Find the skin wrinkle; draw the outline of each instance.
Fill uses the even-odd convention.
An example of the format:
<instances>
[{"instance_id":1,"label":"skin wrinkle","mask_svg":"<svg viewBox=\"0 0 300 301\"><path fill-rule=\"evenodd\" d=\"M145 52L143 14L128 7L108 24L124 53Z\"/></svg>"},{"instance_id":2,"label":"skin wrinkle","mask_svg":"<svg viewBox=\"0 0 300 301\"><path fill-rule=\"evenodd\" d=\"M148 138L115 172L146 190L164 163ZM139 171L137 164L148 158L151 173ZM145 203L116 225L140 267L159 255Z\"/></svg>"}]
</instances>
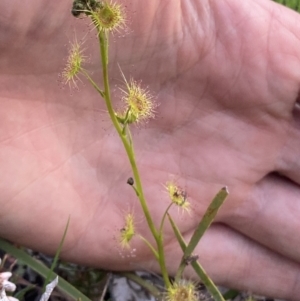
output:
<instances>
[{"instance_id":1,"label":"skin wrinkle","mask_svg":"<svg viewBox=\"0 0 300 301\"><path fill-rule=\"evenodd\" d=\"M254 259L252 254L250 254L246 256L247 259L248 260L244 261L242 268L239 264L238 261L238 257L234 257L230 266L228 273L227 279L225 279L225 283L230 283L230 279L232 279L234 274L236 274L237 271L239 271L240 275L240 277L245 277L246 275L246 278L250 279L250 269L251 263ZM228 228L230 228L230 230L235 232L236 230L233 229L226 224L222 226L224 226ZM245 246L241 251L241 253L245 252ZM243 236L244 239L247 239L247 237Z\"/></svg>"},{"instance_id":2,"label":"skin wrinkle","mask_svg":"<svg viewBox=\"0 0 300 301\"><path fill-rule=\"evenodd\" d=\"M188 21L184 27L183 23L186 19L182 18L181 21L181 29L179 36L181 36L174 41L179 41L174 44L179 46L177 51L178 55L177 56L178 58L176 70L177 78L183 75L192 69L205 55L204 50L204 45L201 44L201 46L197 45L197 41L201 41L203 39L199 38L203 35L203 29L199 25L197 31L194 31L195 25L194 19L197 19L196 14L197 10L195 9L196 3L190 3L191 7L188 7L189 3L180 3L180 10L185 14L189 16L189 23ZM190 46L186 46L187 40L191 41ZM195 56L191 56L190 53L195 53ZM192 36L193 32L195 35L195 37ZM193 51L193 49L197 49L197 51ZM184 60L184 64L180 63ZM179 66L183 66L180 68ZM178 32L179 30L175 31Z\"/></svg>"},{"instance_id":3,"label":"skin wrinkle","mask_svg":"<svg viewBox=\"0 0 300 301\"><path fill-rule=\"evenodd\" d=\"M108 202L109 201L105 201L106 197L104 197L105 194L102 195L101 200L97 205L97 210L92 210L88 211L90 212L90 215L88 219L85 227L80 227L81 231L77 234L79 234L79 239L74 241L73 245L71 245L68 249L64 250L67 252L67 250L72 250L72 248L75 248L81 240L80 237L84 236L84 234L90 230L87 229L91 229L94 228L90 225L96 220L101 220L102 213L103 215L105 211L105 207L107 206ZM87 201L83 200L82 204L85 204L86 202ZM79 196L77 197L82 198L80 194L77 195ZM116 211L114 212L117 212L117 208L116 206ZM75 188L74 190L76 191L75 185L74 187ZM98 210L100 207L101 209L102 210ZM107 189L109 190L109 186ZM111 185L114 186L114 184Z\"/></svg>"},{"instance_id":4,"label":"skin wrinkle","mask_svg":"<svg viewBox=\"0 0 300 301\"><path fill-rule=\"evenodd\" d=\"M300 183L300 179L297 175L298 165L299 167L298 160L298 149L299 149L297 141L299 141L299 125L297 120L293 120L290 124L289 128L287 131L286 139L278 156L274 170L278 171L281 175L285 177L298 184ZM292 170L290 166L293 166Z\"/></svg>"},{"instance_id":5,"label":"skin wrinkle","mask_svg":"<svg viewBox=\"0 0 300 301\"><path fill-rule=\"evenodd\" d=\"M238 82L240 74L242 69L242 65L240 64L239 63L239 67L233 78L230 87L229 85L227 91L224 91L224 96L221 98L218 99L222 100L226 100L225 99L230 97L230 93L234 87L237 87L239 83ZM229 106L225 103L224 107L224 111L229 109ZM237 115L238 117L238 114Z\"/></svg>"},{"instance_id":6,"label":"skin wrinkle","mask_svg":"<svg viewBox=\"0 0 300 301\"><path fill-rule=\"evenodd\" d=\"M250 224L249 230L252 231L256 228L254 227L257 221L259 221L262 217L263 219L263 213L267 211L270 204L260 195L258 196L259 200L258 202L258 200L254 203L258 206L254 206L253 209L256 212L253 214L253 218L250 220L249 226ZM263 178L260 180L261 181Z\"/></svg>"},{"instance_id":7,"label":"skin wrinkle","mask_svg":"<svg viewBox=\"0 0 300 301\"><path fill-rule=\"evenodd\" d=\"M288 147L288 139L289 135L288 134L290 130L291 129L287 129L286 133L287 133L285 141L282 145L281 151L278 154L277 158L275 162L273 171L281 173L284 169L282 166L282 162L285 162L284 155L289 148Z\"/></svg>"},{"instance_id":8,"label":"skin wrinkle","mask_svg":"<svg viewBox=\"0 0 300 301\"><path fill-rule=\"evenodd\" d=\"M257 259L255 261L254 257L254 253L252 252L249 254L248 255L246 251L247 264L246 262L245 266L244 264L241 270L237 268L232 268L233 274L237 274L233 272L237 271L236 270L240 271L240 274L237 275L237 277L242 277L248 274L248 278L249 282L254 282L257 280L259 282L262 280L260 275L259 271L252 271L253 275L248 272L251 271L251 265L254 264ZM265 267L264 262L262 259L262 264L260 268L260 269L264 269ZM266 248L264 248L262 253L266 253L270 251ZM286 281L285 277L279 277L283 279L281 279L281 283L284 283L282 282ZM276 254L272 254L275 256L279 259L281 256L282 255ZM251 238L246 237L242 237L245 239L249 241L252 241ZM257 245L258 248L261 248L261 246ZM236 256L236 262L238 258ZM280 274L277 277L282 275ZM243 289L247 289L246 287ZM253 243L255 243L254 240ZM244 250L246 250L245 247Z\"/></svg>"},{"instance_id":9,"label":"skin wrinkle","mask_svg":"<svg viewBox=\"0 0 300 301\"><path fill-rule=\"evenodd\" d=\"M88 229L93 229L93 225L92 225L95 220L100 220L102 215L104 215L105 211L105 207L107 206L108 202L108 201L103 200L103 196L100 203L99 201L98 205L98 209L101 205L101 210L92 210L88 211L90 212L89 218L86 219L86 225L84 226L80 225L80 231L77 231L78 238L74 239L73 242L74 243L70 242L66 248L65 246L61 253L62 256L69 251L72 253L72 249L76 249L76 246L79 246L80 242L85 240L84 239L84 235L90 230ZM81 198L79 194L78 196ZM84 201L83 204L85 203Z\"/></svg>"},{"instance_id":10,"label":"skin wrinkle","mask_svg":"<svg viewBox=\"0 0 300 301\"><path fill-rule=\"evenodd\" d=\"M26 136L30 134L32 134L41 130L58 127L62 125L69 124L70 124L75 121L69 120L64 121L58 122L54 124L49 124L42 126L38 126L35 128L28 130L27 130L22 133L15 135L16 134L11 135L15 137L10 137L3 139L5 140L0 140L0 143L2 143L4 144L11 141L15 141Z\"/></svg>"},{"instance_id":11,"label":"skin wrinkle","mask_svg":"<svg viewBox=\"0 0 300 301\"><path fill-rule=\"evenodd\" d=\"M173 80L174 79L173 75L174 73L177 77L177 65L176 59L171 58L173 57L175 58L178 56L176 55L172 56L171 56L168 61L168 66L172 71L168 73L172 73L167 75L169 76L168 77L166 76L164 81L161 83L163 84L167 83ZM173 47L176 48L175 46L181 44L181 38L177 38L177 34L175 39L175 32L173 36L169 37L169 39L173 40ZM165 48L160 52L159 57L161 57L163 59L165 52L167 56L168 51L169 53L169 48ZM157 72L156 76L161 75L158 73L165 73L165 72L164 68L160 69L160 67ZM149 60L149 64L151 65L151 63Z\"/></svg>"},{"instance_id":12,"label":"skin wrinkle","mask_svg":"<svg viewBox=\"0 0 300 301\"><path fill-rule=\"evenodd\" d=\"M291 31L286 23L281 21L282 20L284 20L279 16L283 13L282 10L286 10L286 8L281 5L275 3L273 4L277 6L277 8L276 10L274 6L271 6L271 9L268 10L271 11L271 16L273 16L279 24L281 26L277 28L281 28L286 30L286 32L287 32L295 37L295 39L299 40L300 38L300 33L299 35L298 31ZM291 13L295 15L296 18L298 15L299 14L291 10ZM294 20L299 22L298 17L297 20L296 19ZM297 25L296 23L295 26Z\"/></svg>"},{"instance_id":13,"label":"skin wrinkle","mask_svg":"<svg viewBox=\"0 0 300 301\"><path fill-rule=\"evenodd\" d=\"M66 158L66 159L55 166L52 167L48 169L40 175L40 178L43 179L52 173L63 167L65 165L74 157L78 155L80 153L84 152L84 150L88 148L96 142L91 142L91 143L78 150L76 153L72 152L72 156ZM35 183L36 179L33 179L31 182L27 183L26 184L14 197L18 196L20 194L25 190ZM38 128L24 134L25 137L26 135L27 134L33 132L38 131ZM49 125L45 128L52 127L53 127L53 125ZM35 155L35 154L32 150L30 153ZM59 123L59 125L63 124L65 123ZM48 159L47 161L50 163L50 162ZM44 157L43 161L45 159Z\"/></svg>"},{"instance_id":14,"label":"skin wrinkle","mask_svg":"<svg viewBox=\"0 0 300 301\"><path fill-rule=\"evenodd\" d=\"M295 296L293 292L296 291L297 291L298 287L299 287L300 279L300 271L294 279L294 282L291 287L292 287L291 291L290 292L290 297L287 298L293 299Z\"/></svg>"},{"instance_id":15,"label":"skin wrinkle","mask_svg":"<svg viewBox=\"0 0 300 301\"><path fill-rule=\"evenodd\" d=\"M281 19L279 13L277 14L276 12L276 15L273 9L272 13L273 12L272 16L271 21L273 20L272 24L270 24L270 29L269 34L268 45L269 54L271 55L271 52L275 50L271 48L270 45L269 38L270 40L270 33L276 31L277 28L277 30L281 30L285 29L288 38L291 35L295 37L297 39L299 39L300 37L295 36L295 35L293 32L291 33L286 26L286 24L283 24L281 21ZM277 26L272 32L271 27L271 25L274 24L274 20L276 19L276 23L279 23L280 26ZM293 108L293 103L291 103L291 111ZM298 56L296 54L296 52L294 55L296 58L300 56ZM282 53L285 54L285 57L289 58L288 57L286 54L287 53ZM270 64L271 67L274 64ZM298 80L299 82L299 78L297 78ZM273 56L269 56L271 57ZM293 57L293 54L292 55Z\"/></svg>"},{"instance_id":16,"label":"skin wrinkle","mask_svg":"<svg viewBox=\"0 0 300 301\"><path fill-rule=\"evenodd\" d=\"M269 58L272 51L270 45L270 33L272 32L271 27L273 22L274 14L274 10L271 10L271 14L270 21L268 25L268 29L267 42L267 46L266 48ZM266 75L268 74L268 70L272 69L272 64L270 64L269 60L267 60L267 64ZM268 90L270 91L273 89L270 89L270 84L268 84ZM268 83L270 82L268 81L267 81Z\"/></svg>"},{"instance_id":17,"label":"skin wrinkle","mask_svg":"<svg viewBox=\"0 0 300 301\"><path fill-rule=\"evenodd\" d=\"M232 175L231 180L231 182L235 182L234 181L239 179L239 180L242 184L243 182L248 184L250 179L252 178L249 174L248 172L246 175L242 176L242 174L238 176ZM185 149L184 152L185 156L182 156L182 160L185 160L190 157L190 153L186 151L190 150L188 149L193 147L193 146L194 145L190 145L189 148ZM185 175L188 171L190 169L192 170L196 168L197 171L197 167L194 167L192 168L188 166L183 166L186 168L182 168L182 172L183 170ZM241 154L237 149L237 156L235 157L239 158L238 162L242 162L240 157L241 155ZM223 169L220 167L219 167L218 172L223 173L219 171ZM228 181L227 184L229 184Z\"/></svg>"},{"instance_id":18,"label":"skin wrinkle","mask_svg":"<svg viewBox=\"0 0 300 301\"><path fill-rule=\"evenodd\" d=\"M13 199L17 198L19 196L28 189L39 180L43 180L44 179L48 176L55 172L64 166L69 160L69 158L65 160L65 161L58 165L41 173L36 177L30 181L23 185L26 185L20 189L13 197Z\"/></svg>"},{"instance_id":19,"label":"skin wrinkle","mask_svg":"<svg viewBox=\"0 0 300 301\"><path fill-rule=\"evenodd\" d=\"M267 43L267 52L269 56L270 57L271 57L271 53L273 50L271 46L270 45L270 37L272 30L272 26L274 18L271 18L275 16L271 16L269 26L268 36ZM273 69L273 63L271 63L268 59L267 62L267 70L273 70L270 72L266 74L273 74L275 73ZM283 118L282 113L279 115L280 114L276 114L272 113L273 117L278 118ZM289 115L288 113L286 117L285 115L285 119L288 120L292 117L292 110L291 111ZM270 92L273 90L270 86L272 83L272 81L268 81L267 79L268 84L269 82L268 88ZM292 109L292 107L290 108Z\"/></svg>"},{"instance_id":20,"label":"skin wrinkle","mask_svg":"<svg viewBox=\"0 0 300 301\"><path fill-rule=\"evenodd\" d=\"M275 234L271 229L277 225L272 221L270 221L270 229L260 229L259 225L263 224L265 219L268 219L276 210L279 214L285 209L287 213L286 216L289 220L289 224L297 224L298 220L295 216L293 220L293 214L297 209L299 207L293 206L291 202L280 206L284 206L284 208L278 207L276 203L272 204L278 196L279 200L283 198L284 192L277 188L282 187L283 181L288 181L284 178L276 176L273 175L273 184L271 187L272 190L268 189L268 185L264 178L261 182L260 188L256 188L256 193L251 196L252 200L247 198L246 202L252 202L251 213L252 216L261 216L261 218L255 218L255 223L250 224L252 227L243 227L242 233L252 233L251 237L255 238L255 233L261 233L260 238L260 243L271 249L275 242L280 248L276 251L283 255L287 252L292 252L287 248L282 247L287 245L285 237L290 230L289 229L288 224L284 224L283 216L277 219L277 223L279 227ZM290 182L286 182L289 186L288 188L285 184L286 195L288 199L292 194L292 192L295 188L294 184ZM241 229L241 222L244 215L240 215L241 220L236 219L232 225L235 229ZM293 260L297 260L297 256L295 256ZM242 212L241 207L238 212ZM267 210L263 210L264 206Z\"/></svg>"},{"instance_id":21,"label":"skin wrinkle","mask_svg":"<svg viewBox=\"0 0 300 301\"><path fill-rule=\"evenodd\" d=\"M193 39L192 36L190 26L192 26L189 22L186 26L189 28L182 27L181 33L181 37L177 40L181 40L182 50L178 44L177 49L177 59L178 57L176 69L177 77L179 77L190 71L199 61L201 56L201 52L199 53L197 57L193 58L192 54L198 52L194 50L197 49L196 44L197 39ZM185 46L187 40L192 41L192 42L189 47ZM180 60L184 60L184 64L181 64ZM180 65L185 67L180 69Z\"/></svg>"}]
</instances>

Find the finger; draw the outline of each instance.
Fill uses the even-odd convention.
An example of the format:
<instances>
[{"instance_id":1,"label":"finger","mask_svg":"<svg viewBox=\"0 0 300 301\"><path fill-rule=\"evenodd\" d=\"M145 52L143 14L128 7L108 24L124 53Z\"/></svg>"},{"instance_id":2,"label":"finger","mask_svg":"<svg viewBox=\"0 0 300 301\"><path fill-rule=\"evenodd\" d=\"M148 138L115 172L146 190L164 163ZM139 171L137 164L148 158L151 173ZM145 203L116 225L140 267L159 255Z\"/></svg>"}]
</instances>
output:
<instances>
[{"instance_id":1,"label":"finger","mask_svg":"<svg viewBox=\"0 0 300 301\"><path fill-rule=\"evenodd\" d=\"M231 218L227 217L226 223L240 232L267 247L295 261L300 262L300 238L299 234L300 224L300 187L294 183L283 177L272 174L263 179L252 192L251 194L240 207L236 208Z\"/></svg>"},{"instance_id":2,"label":"finger","mask_svg":"<svg viewBox=\"0 0 300 301\"><path fill-rule=\"evenodd\" d=\"M195 250L195 254L199 254L199 261L213 281L219 285L236 289L248 291L266 296L300 301L300 265L262 246L229 228L219 224L214 224L206 233ZM168 265L172 273L175 273L182 255L181 251L173 246L167 247L166 254L171 254L167 257ZM190 277L195 277L195 273L189 267L185 276Z\"/></svg>"}]
</instances>

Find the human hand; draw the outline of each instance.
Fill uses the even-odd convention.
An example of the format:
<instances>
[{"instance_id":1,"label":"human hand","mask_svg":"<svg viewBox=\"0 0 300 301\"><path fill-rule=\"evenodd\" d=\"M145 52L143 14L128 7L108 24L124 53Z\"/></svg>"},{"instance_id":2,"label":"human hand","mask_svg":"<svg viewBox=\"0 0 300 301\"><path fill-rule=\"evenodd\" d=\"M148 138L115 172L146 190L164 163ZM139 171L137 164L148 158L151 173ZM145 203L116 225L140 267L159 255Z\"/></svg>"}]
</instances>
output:
<instances>
[{"instance_id":1,"label":"human hand","mask_svg":"<svg viewBox=\"0 0 300 301\"><path fill-rule=\"evenodd\" d=\"M222 186L228 185L230 195L214 223L202 239L195 253L199 254L201 263L213 280L222 285L291 300L300 300L300 259L298 230L300 226L299 183L299 112L295 107L300 81L300 43L299 24L300 18L297 14L270 1L219 1L170 1L132 2L128 7L131 33L119 38L112 38L110 59L113 85L122 83L118 68L118 63L125 75L140 80L154 92L160 105L157 110L157 118L133 131L135 148L149 206L157 225L168 204L168 198L162 185L174 175L186 190L193 209L191 215L186 217L172 208L172 214L187 241L213 197ZM69 260L109 269L148 269L158 272L158 268L144 243L135 238L136 257L126 258L129 252L121 250L117 240L124 221L124 214L130 210L136 215L139 233L148 238L150 234L141 213L136 196L126 181L131 175L128 161L118 138L104 113L104 102L91 87L81 85L78 93L59 89L57 78L67 54L67 41L74 36L74 27L78 37L87 31L86 22L72 18L69 1L54 2L33 0L30 7L24 7L15 1L2 0L0 6L0 32L2 44L0 52L1 122L0 143L1 193L0 236L47 253L55 253L70 214L71 221L64 247L63 257ZM169 226L165 228L167 259L170 273L174 273L182 254ZM100 82L100 73L96 39L86 39L85 47L91 54L88 70L93 71L93 77ZM187 270L187 277L194 277L192 270Z\"/></svg>"}]
</instances>

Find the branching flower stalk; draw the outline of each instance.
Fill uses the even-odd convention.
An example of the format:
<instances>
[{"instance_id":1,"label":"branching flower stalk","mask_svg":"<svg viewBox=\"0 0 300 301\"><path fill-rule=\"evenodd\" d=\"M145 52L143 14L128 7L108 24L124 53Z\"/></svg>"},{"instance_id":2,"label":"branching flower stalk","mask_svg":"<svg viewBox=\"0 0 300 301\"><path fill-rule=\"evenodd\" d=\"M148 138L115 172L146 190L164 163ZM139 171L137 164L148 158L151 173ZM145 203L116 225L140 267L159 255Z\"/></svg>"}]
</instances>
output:
<instances>
[{"instance_id":1,"label":"branching flower stalk","mask_svg":"<svg viewBox=\"0 0 300 301\"><path fill-rule=\"evenodd\" d=\"M112 105L109 81L108 72L108 40L109 32L124 27L124 18L120 5L92 0L75 0L73 3L72 14L77 18L80 14L84 14L90 17L97 31L99 42L102 67L104 90L102 91L89 75L88 72L80 65L85 61L85 57L77 42L73 44L66 67L62 74L65 83L76 83L79 73L83 74L97 91L104 98L109 115L116 130L122 142L130 162L135 183L134 189L140 202L143 211L149 228L156 242L157 252L148 241L147 244L153 252L159 263L166 286L170 286L170 282L165 262L162 231L157 230L151 217L143 191L142 185L135 158L135 155L130 130L128 125L141 119L153 116L153 108L148 92L140 88L136 82L132 80L128 83L123 75L128 91L125 97L128 107L125 115L117 114L114 110ZM122 232L120 241L123 246L127 245L133 234L129 227L125 227Z\"/></svg>"},{"instance_id":2,"label":"branching flower stalk","mask_svg":"<svg viewBox=\"0 0 300 301\"><path fill-rule=\"evenodd\" d=\"M103 31L99 31L100 54L102 62L102 66L104 86L104 97L109 114L114 126L118 133L121 139L125 149L131 165L138 195L139 200L150 230L156 242L159 262L164 280L167 286L170 282L165 262L165 258L163 244L163 237L162 233L157 231L149 211L145 198L140 177L136 163L134 149L132 140L127 138L128 136L131 137L130 133L127 137L126 133L129 134L129 128L124 132L119 122L113 109L111 100L109 80L108 75L108 36L107 32Z\"/></svg>"},{"instance_id":3,"label":"branching flower stalk","mask_svg":"<svg viewBox=\"0 0 300 301\"><path fill-rule=\"evenodd\" d=\"M86 1L77 0L73 2L72 15L77 16L83 13L90 17L98 33L104 87L104 91L102 91L85 70L81 67L81 63L85 60L78 46L78 43L75 44L71 53L71 57L68 61L67 67L63 74L66 82L71 82L76 83L74 79L76 79L79 72L83 74L97 91L104 98L109 115L115 128L118 133L123 144L130 162L135 182L135 190L139 200L150 230L157 244L157 251L153 248L149 242L147 244L154 253L155 257L158 259L166 286L170 286L170 282L165 262L163 243L163 236L161 231L157 231L148 208L143 191L140 177L136 163L133 144L128 124L137 119L136 115L129 116L131 108L130 105L124 120L124 124L120 123L120 118L115 112L112 105L109 81L108 72L108 36L109 32L116 28L122 27L124 23L124 18L118 5L114 4L109 4L108 2ZM148 96L142 94L138 86L133 81L131 86L126 81L126 85L129 90L128 98L131 96L129 92L134 91L133 94L137 92L142 96ZM133 235L133 233L127 233L129 229L125 228L121 241L124 247ZM137 104L137 108L137 112L139 108L139 104ZM148 112L151 113L151 108Z\"/></svg>"}]
</instances>

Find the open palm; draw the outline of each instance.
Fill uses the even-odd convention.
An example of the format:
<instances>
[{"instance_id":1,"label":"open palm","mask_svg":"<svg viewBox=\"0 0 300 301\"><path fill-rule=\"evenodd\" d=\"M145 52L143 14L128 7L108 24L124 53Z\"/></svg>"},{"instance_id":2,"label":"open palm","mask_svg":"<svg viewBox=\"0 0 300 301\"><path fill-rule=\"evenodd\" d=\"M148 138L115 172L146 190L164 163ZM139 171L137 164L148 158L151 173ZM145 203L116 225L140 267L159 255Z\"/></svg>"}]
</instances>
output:
<instances>
[{"instance_id":1,"label":"open palm","mask_svg":"<svg viewBox=\"0 0 300 301\"><path fill-rule=\"evenodd\" d=\"M126 76L139 80L152 91L159 105L156 118L145 125L133 129L133 138L146 197L154 220L158 224L168 204L168 198L163 186L169 179L176 179L186 190L193 209L190 216L184 216L174 208L171 212L187 241L212 198L222 186L227 186L231 195L196 250L201 262L211 277L220 284L293 300L300 300L300 217L299 114L296 103L299 91L300 73L300 18L297 14L270 1L229 1L150 1L143 3L133 0L127 7L129 32L122 36L115 35L110 41L111 87L123 85L118 64ZM89 30L88 21L75 19L70 15L70 1L31 1L31 7L23 7L16 1L2 0L0 6L0 33L2 44L0 51L1 88L0 131L0 184L1 190L0 236L49 253L55 253L69 215L71 219L63 254L66 259L108 269L149 269L159 271L146 245L137 239L133 243L135 255L128 260L129 251L122 251L118 243L118 236L124 222L124 214L130 210L136 214L138 231L146 237L151 238L134 192L126 182L132 174L125 152L106 115L103 101L91 87L79 83L79 92L60 88L57 79L68 51L68 42L75 34L78 40ZM84 45L90 58L86 67L100 84L101 74L96 37L91 32ZM171 274L177 267L182 253L168 225L165 232L168 267ZM118 106L120 91L116 88L114 92L115 102ZM187 276L193 277L192 271L188 269Z\"/></svg>"}]
</instances>

